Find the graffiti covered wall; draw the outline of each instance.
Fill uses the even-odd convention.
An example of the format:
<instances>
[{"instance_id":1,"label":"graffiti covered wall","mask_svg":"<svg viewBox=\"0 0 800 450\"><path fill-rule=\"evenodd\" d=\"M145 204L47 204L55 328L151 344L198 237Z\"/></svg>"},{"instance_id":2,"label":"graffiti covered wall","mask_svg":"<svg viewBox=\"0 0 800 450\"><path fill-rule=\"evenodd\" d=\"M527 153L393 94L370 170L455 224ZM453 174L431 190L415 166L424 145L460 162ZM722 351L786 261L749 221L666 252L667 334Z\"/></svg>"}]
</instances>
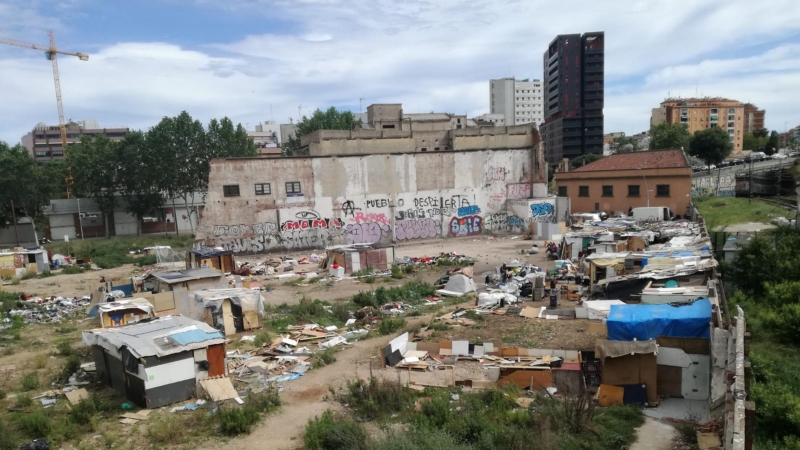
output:
<instances>
[{"instance_id":1,"label":"graffiti covered wall","mask_svg":"<svg viewBox=\"0 0 800 450\"><path fill-rule=\"evenodd\" d=\"M237 253L258 253L276 249L324 248L331 245L400 242L441 237L472 236L487 232L520 232L534 220L531 214L521 216L507 211L508 199L528 199L532 191L531 150L476 151L309 158L298 164L297 158L216 160L212 164L206 208L196 236L207 245L221 246ZM240 197L224 197L222 186L239 184ZM253 185L269 183L269 190L261 186L257 192L271 192L257 196ZM540 221L546 221L547 211L542 210Z\"/></svg>"}]
</instances>

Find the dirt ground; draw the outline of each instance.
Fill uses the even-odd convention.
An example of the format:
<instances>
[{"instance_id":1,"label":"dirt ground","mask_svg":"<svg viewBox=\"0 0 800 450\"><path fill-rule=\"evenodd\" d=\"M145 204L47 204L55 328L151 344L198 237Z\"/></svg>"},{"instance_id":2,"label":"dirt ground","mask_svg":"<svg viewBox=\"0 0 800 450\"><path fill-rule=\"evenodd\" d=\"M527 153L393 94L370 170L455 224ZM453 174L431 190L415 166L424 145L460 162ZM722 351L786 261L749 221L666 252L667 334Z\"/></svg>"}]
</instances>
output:
<instances>
[{"instance_id":1,"label":"dirt ground","mask_svg":"<svg viewBox=\"0 0 800 450\"><path fill-rule=\"evenodd\" d=\"M284 383L281 395L283 405L278 412L270 415L249 435L226 441L206 442L207 448L246 449L262 447L266 441L271 450L302 448L302 434L307 421L328 409L341 407L330 400L330 389L341 389L350 379L374 376L407 382L408 372L391 368L379 369L379 349L395 336L379 336L356 342L338 353L336 361L322 368L311 370L298 380ZM460 327L437 332L440 339L500 339L507 345L562 349L592 349L595 340L602 337L588 333L588 322L581 320L565 320L547 321L518 317L487 315L472 328ZM525 251L533 242L520 239L478 237L431 241L395 246L395 257L416 257L437 255L442 252L452 252L473 257L475 261L475 280L480 292L483 287L483 273L513 259L537 265L546 270L555 266L542 255L527 255ZM60 325L36 325L23 328L20 342L11 343L15 351L0 355L0 387L10 392L15 390L23 373L36 370L44 378L63 364L62 357L55 356L57 341L67 338L79 347L80 330L94 327L94 321L83 321L67 325L78 329L61 334L55 331ZM398 285L408 280L393 280L389 283L378 282L369 284L353 280L344 280L329 286L324 283L309 285L287 285L284 280L265 280L255 277L273 289L263 294L268 304L296 303L305 298L327 300L346 299L360 291L388 285ZM77 275L63 275L42 279L24 280L17 286L3 286L8 290L20 291L40 296L59 295L67 297L87 295L102 275L109 279L130 275L135 269L132 265L115 269L94 271ZM461 361L456 372L457 379L479 378L482 371L479 363ZM418 274L426 281L433 281L445 272L447 268L433 267ZM408 318L408 330L431 323L432 315ZM453 377L441 370L435 373L412 373L412 380L419 377ZM312 251L285 255L298 259L309 256ZM314 271L314 265L300 265L297 270ZM525 302L523 306L542 306L545 302ZM236 259L255 261L264 260L263 256ZM561 308L575 307L570 302L562 301ZM473 300L460 306L468 307L474 304Z\"/></svg>"}]
</instances>

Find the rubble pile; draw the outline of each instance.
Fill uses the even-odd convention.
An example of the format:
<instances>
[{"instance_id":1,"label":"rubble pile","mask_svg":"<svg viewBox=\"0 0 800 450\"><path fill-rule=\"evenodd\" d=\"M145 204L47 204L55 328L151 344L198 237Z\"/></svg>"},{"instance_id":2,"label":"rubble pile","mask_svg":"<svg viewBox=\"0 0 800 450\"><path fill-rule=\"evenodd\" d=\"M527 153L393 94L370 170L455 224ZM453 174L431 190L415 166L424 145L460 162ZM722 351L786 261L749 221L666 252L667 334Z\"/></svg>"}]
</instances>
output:
<instances>
[{"instance_id":1,"label":"rubble pile","mask_svg":"<svg viewBox=\"0 0 800 450\"><path fill-rule=\"evenodd\" d=\"M20 299L26 307L25 309L13 309L8 313L9 317L21 316L27 324L37 324L58 323L73 318L84 317L86 311L86 307L91 303L91 297L88 296L68 298L58 296L46 297L35 297L22 294Z\"/></svg>"}]
</instances>

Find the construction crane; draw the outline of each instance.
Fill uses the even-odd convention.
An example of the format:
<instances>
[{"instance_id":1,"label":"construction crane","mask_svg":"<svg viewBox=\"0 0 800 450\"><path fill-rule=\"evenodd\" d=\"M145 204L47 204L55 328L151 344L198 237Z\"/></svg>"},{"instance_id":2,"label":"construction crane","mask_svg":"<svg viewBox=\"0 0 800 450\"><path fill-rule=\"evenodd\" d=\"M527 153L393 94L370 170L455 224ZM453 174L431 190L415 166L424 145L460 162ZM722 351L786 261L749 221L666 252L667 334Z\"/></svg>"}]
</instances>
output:
<instances>
[{"instance_id":1,"label":"construction crane","mask_svg":"<svg viewBox=\"0 0 800 450\"><path fill-rule=\"evenodd\" d=\"M47 58L51 61L52 65L59 119L59 127L64 159L66 159L67 147L67 138L63 108L58 67L57 60L57 54L60 54L78 57L81 61L88 61L89 57L87 54L66 52L58 50L55 43L53 32L49 31L50 45L46 46L0 37L0 44L4 44L37 50L44 51ZM72 181L71 170L67 166L67 175L66 179L67 197L72 199Z\"/></svg>"}]
</instances>

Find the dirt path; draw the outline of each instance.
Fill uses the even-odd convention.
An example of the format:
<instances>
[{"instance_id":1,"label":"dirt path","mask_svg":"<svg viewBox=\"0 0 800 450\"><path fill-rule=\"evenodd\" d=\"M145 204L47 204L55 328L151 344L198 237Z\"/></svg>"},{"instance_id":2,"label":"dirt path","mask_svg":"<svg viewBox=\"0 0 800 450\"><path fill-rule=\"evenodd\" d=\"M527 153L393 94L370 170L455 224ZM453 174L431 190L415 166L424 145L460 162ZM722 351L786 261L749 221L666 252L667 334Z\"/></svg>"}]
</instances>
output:
<instances>
[{"instance_id":1,"label":"dirt path","mask_svg":"<svg viewBox=\"0 0 800 450\"><path fill-rule=\"evenodd\" d=\"M630 450L671 450L673 447L673 442L677 435L677 431L673 426L656 420L651 418L647 417L644 424L636 430L637 439L630 448Z\"/></svg>"},{"instance_id":2,"label":"dirt path","mask_svg":"<svg viewBox=\"0 0 800 450\"><path fill-rule=\"evenodd\" d=\"M370 375L369 367L371 359L378 368L378 349L386 345L395 335L378 337L357 342L337 354L337 361L319 370L312 370L300 379L283 384L284 390L281 394L283 405L277 413L267 417L263 423L249 435L230 441L225 447L229 450L248 450L261 447L267 441L271 450L293 450L302 448L304 427L308 421L328 409L339 409L340 405L330 400L331 395L330 388L337 389L345 385L346 381L358 378L368 379ZM410 328L431 320L432 314L408 320Z\"/></svg>"}]
</instances>

